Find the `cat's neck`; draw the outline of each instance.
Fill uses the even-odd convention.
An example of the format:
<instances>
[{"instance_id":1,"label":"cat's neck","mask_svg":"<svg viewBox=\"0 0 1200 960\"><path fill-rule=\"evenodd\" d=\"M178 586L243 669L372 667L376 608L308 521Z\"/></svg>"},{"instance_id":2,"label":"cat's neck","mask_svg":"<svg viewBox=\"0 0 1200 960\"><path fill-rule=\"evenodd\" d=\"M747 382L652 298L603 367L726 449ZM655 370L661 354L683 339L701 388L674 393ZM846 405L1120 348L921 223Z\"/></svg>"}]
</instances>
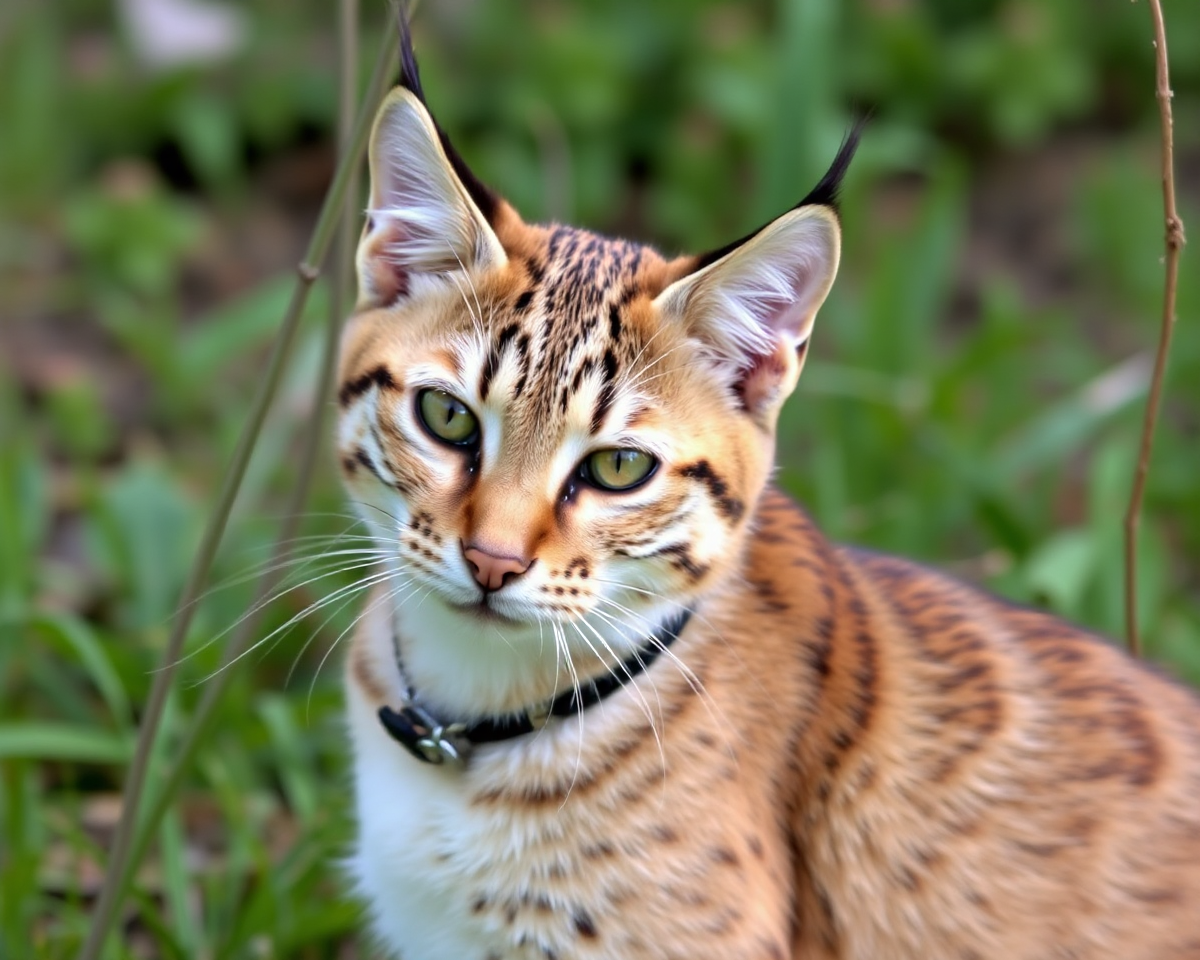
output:
<instances>
[{"instance_id":1,"label":"cat's neck","mask_svg":"<svg viewBox=\"0 0 1200 960\"><path fill-rule=\"evenodd\" d=\"M403 604L391 611L390 624L395 652L404 679L424 706L446 717L471 718L516 712L543 704L561 693L613 669L647 643L650 636L682 609L679 605L662 603L641 611L636 629L590 615L574 624L528 624L484 619L431 595L422 600Z\"/></svg>"}]
</instances>

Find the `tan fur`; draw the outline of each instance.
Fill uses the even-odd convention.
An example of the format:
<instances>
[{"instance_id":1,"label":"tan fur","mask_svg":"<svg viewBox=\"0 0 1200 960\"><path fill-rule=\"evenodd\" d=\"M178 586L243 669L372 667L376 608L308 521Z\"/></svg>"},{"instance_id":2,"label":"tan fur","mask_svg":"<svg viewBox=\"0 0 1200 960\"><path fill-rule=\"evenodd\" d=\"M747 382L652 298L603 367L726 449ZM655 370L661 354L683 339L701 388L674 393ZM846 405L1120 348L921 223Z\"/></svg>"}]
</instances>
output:
<instances>
[{"instance_id":1,"label":"tan fur","mask_svg":"<svg viewBox=\"0 0 1200 960\"><path fill-rule=\"evenodd\" d=\"M495 945L478 958L922 958L1200 958L1200 705L1190 692L1075 626L1014 606L906 561L836 547L769 483L775 415L804 358L788 349L763 357L732 386L696 330L664 316L655 299L695 265L570 228L528 226L503 202L489 223L508 259L407 301L385 277L374 284L389 296L362 305L343 342L340 457L352 496L375 503L387 487L398 562L421 582L433 583L460 542L480 541L536 558L544 615L566 621L584 616L606 590L598 570L633 553L652 571L657 590L697 611L671 652L629 686L553 734L482 748L467 767L439 779L487 829L523 839L512 849L460 864L450 849L428 869L458 871L452 898ZM374 710L399 704L395 642L414 687L450 715L501 713L544 701L572 682L560 660L533 660L517 682L459 703L420 656L442 640L409 632L416 602L388 604L380 587L353 642L346 671L353 713L369 732ZM564 444L591 431L606 398L617 397L621 430L670 434L654 497L631 509L589 491L566 496L556 458ZM407 372L429 367L469 382L472 405L494 410L504 442L475 469L463 462L437 480L403 412L414 401ZM610 668L614 658L600 651L573 664L584 679ZM397 771L416 763L395 746ZM480 620L480 643L500 643Z\"/></svg>"}]
</instances>

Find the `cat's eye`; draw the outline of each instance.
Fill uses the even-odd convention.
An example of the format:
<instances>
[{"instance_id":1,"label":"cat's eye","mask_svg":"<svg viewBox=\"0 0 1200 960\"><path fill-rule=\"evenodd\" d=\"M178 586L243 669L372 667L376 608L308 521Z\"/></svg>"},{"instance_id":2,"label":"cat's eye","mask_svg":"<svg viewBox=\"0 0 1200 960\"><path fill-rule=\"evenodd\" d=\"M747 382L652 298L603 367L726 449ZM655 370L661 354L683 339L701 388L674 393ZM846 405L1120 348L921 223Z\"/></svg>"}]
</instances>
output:
<instances>
[{"instance_id":1,"label":"cat's eye","mask_svg":"<svg viewBox=\"0 0 1200 960\"><path fill-rule=\"evenodd\" d=\"M582 464L582 474L587 481L604 490L623 491L631 489L648 479L657 465L657 460L649 454L633 448L610 448L597 451L589 455Z\"/></svg>"},{"instance_id":2,"label":"cat's eye","mask_svg":"<svg viewBox=\"0 0 1200 960\"><path fill-rule=\"evenodd\" d=\"M478 422L475 416L462 402L452 395L439 389L426 389L419 394L417 405L419 415L424 425L434 437L452 445L465 446L473 444L478 438Z\"/></svg>"}]
</instances>

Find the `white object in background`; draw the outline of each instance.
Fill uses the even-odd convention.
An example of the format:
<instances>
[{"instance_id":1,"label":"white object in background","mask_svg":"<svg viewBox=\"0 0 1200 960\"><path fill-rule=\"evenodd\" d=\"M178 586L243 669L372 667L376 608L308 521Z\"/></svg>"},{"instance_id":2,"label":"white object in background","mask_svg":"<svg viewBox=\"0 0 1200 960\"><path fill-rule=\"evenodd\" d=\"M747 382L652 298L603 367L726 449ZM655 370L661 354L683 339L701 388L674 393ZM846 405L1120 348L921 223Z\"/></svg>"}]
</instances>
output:
<instances>
[{"instance_id":1,"label":"white object in background","mask_svg":"<svg viewBox=\"0 0 1200 960\"><path fill-rule=\"evenodd\" d=\"M247 36L247 18L243 11L227 4L203 0L118 0L118 7L134 52L145 65L154 69L164 69L187 64L208 63L225 59L235 54L242 46Z\"/></svg>"}]
</instances>

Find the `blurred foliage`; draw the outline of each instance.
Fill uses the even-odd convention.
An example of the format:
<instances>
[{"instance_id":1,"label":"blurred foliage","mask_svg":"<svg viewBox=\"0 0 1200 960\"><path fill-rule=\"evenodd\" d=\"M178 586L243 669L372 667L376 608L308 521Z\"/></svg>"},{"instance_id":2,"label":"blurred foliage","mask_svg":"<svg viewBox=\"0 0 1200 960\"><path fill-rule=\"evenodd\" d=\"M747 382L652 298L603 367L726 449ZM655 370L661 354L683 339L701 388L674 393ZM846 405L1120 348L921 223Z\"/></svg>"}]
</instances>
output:
<instances>
[{"instance_id":1,"label":"blurred foliage","mask_svg":"<svg viewBox=\"0 0 1200 960\"><path fill-rule=\"evenodd\" d=\"M794 203L820 175L856 109L875 116L846 190L843 275L820 319L816 349L780 432L781 479L835 536L918 557L1116 636L1121 631L1121 525L1161 297L1161 221L1148 11L1120 0L577 0L436 0L419 11L417 39L432 105L471 163L532 219L561 218L687 250L719 245ZM0 958L73 956L83 936L136 723L192 553L288 290L288 273L329 173L336 92L332 4L259 0L245 4L250 31L240 52L218 65L153 71L142 62L109 2L12 0L0 13L0 781ZM240 664L219 723L142 871L112 957L355 957L356 908L342 898L335 862L349 834L335 643L353 617L353 584L352 522L327 472L284 596L263 617L264 646ZM1142 550L1142 614L1150 655L1200 683L1200 483L1196 483L1200 398L1200 285L1185 253L1178 338L1148 494ZM180 731L252 594L252 572L266 563L298 436L309 427L319 337L329 307L316 297L302 350L249 475L210 593L200 605L166 727ZM1197 224L1200 6L1167 4L1185 219ZM369 4L362 32L368 50L390 32L388 10ZM332 595L332 616L309 607Z\"/></svg>"}]
</instances>

